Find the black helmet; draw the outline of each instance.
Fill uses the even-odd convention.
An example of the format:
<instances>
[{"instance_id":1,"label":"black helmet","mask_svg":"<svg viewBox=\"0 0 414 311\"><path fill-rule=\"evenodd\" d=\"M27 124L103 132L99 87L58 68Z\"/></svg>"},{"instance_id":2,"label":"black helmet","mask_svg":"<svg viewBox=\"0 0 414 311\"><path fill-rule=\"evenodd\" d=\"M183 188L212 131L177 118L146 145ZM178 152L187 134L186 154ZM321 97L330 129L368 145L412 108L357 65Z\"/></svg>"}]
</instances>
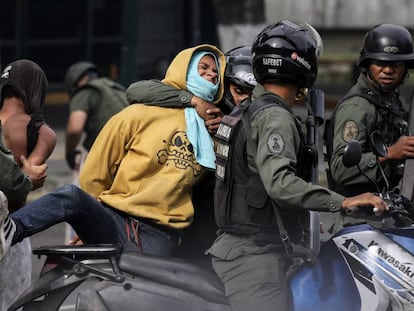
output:
<instances>
[{"instance_id":1,"label":"black helmet","mask_svg":"<svg viewBox=\"0 0 414 311\"><path fill-rule=\"evenodd\" d=\"M256 84L251 63L252 57L251 46L241 46L233 49L229 51L225 54L226 60L226 68L224 77L233 83L243 88L253 89Z\"/></svg>"},{"instance_id":2,"label":"black helmet","mask_svg":"<svg viewBox=\"0 0 414 311\"><path fill-rule=\"evenodd\" d=\"M357 64L360 67L366 67L369 63L370 59L389 61L407 61L407 68L414 68L414 58L412 42L412 37L409 31L404 26L393 24L379 24L368 31L364 38L363 48L361 50L359 60Z\"/></svg>"},{"instance_id":3,"label":"black helmet","mask_svg":"<svg viewBox=\"0 0 414 311\"><path fill-rule=\"evenodd\" d=\"M256 80L261 83L264 81L279 80L293 82L301 87L310 88L314 84L317 75L319 58L322 48L322 40L318 33L310 24L300 25L287 20L282 21L266 27L258 34L252 47L253 57L253 69Z\"/></svg>"},{"instance_id":4,"label":"black helmet","mask_svg":"<svg viewBox=\"0 0 414 311\"><path fill-rule=\"evenodd\" d=\"M83 61L81 62L77 62L70 66L65 75L65 83L68 90L68 91L72 93L76 88L76 84L82 77L86 72L90 71L95 72L99 77L99 71L96 66L92 63L90 62Z\"/></svg>"},{"instance_id":5,"label":"black helmet","mask_svg":"<svg viewBox=\"0 0 414 311\"><path fill-rule=\"evenodd\" d=\"M251 62L252 59L251 46L239 46L229 51L225 54L226 60L226 67L224 76L225 82L224 103L232 110L234 107L234 101L233 97L230 92L229 87L229 82L232 83L245 90L251 91L257 83L254 77Z\"/></svg>"}]
</instances>

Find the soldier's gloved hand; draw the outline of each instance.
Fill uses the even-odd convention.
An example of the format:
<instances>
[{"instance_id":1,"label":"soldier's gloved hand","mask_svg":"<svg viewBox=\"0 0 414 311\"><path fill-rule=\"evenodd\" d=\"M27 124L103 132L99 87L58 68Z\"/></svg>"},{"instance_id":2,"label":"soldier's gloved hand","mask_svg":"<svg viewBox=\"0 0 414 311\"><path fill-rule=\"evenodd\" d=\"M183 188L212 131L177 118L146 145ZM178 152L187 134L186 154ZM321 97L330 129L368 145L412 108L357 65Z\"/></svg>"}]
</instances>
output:
<instances>
[{"instance_id":1,"label":"soldier's gloved hand","mask_svg":"<svg viewBox=\"0 0 414 311\"><path fill-rule=\"evenodd\" d=\"M75 170L79 165L79 159L81 152L80 150L75 150L72 152L68 153L67 152L65 157L67 163L70 168L70 169Z\"/></svg>"}]
</instances>

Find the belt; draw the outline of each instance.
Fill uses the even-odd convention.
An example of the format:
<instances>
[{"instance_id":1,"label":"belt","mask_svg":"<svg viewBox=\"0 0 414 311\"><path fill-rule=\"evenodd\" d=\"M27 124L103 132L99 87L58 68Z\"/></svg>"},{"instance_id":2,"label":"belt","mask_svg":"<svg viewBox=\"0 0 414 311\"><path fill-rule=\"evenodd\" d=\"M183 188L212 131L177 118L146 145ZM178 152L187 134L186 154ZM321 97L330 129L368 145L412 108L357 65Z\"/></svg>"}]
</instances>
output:
<instances>
[{"instance_id":1,"label":"belt","mask_svg":"<svg viewBox=\"0 0 414 311\"><path fill-rule=\"evenodd\" d=\"M149 219L140 217L132 216L118 209L116 209L105 203L101 203L106 207L109 208L111 211L116 213L127 219L131 219L135 221L145 223L145 224L170 235L177 236L179 239L182 235L182 230L169 228L164 225L160 225Z\"/></svg>"},{"instance_id":2,"label":"belt","mask_svg":"<svg viewBox=\"0 0 414 311\"><path fill-rule=\"evenodd\" d=\"M283 245L280 235L277 229L275 228L260 228L258 231L250 233L244 232L229 231L221 229L218 230L218 235L223 232L226 232L232 235L237 236L243 238L251 238L256 241L256 243L262 244L266 244L271 243L277 245Z\"/></svg>"},{"instance_id":3,"label":"belt","mask_svg":"<svg viewBox=\"0 0 414 311\"><path fill-rule=\"evenodd\" d=\"M133 216L129 216L130 219L143 223L167 234L176 236L181 237L183 233L183 231L182 230L169 228L167 226L158 224L153 221L149 219Z\"/></svg>"}]
</instances>

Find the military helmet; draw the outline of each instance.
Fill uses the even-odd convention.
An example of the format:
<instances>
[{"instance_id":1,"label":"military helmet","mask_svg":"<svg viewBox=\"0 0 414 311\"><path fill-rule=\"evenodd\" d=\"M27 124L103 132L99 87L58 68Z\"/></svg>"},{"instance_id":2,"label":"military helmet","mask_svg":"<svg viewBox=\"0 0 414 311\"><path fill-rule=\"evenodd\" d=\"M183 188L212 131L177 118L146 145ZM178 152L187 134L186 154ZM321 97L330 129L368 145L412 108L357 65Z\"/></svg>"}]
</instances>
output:
<instances>
[{"instance_id":1,"label":"military helmet","mask_svg":"<svg viewBox=\"0 0 414 311\"><path fill-rule=\"evenodd\" d=\"M308 24L297 24L289 20L283 20L266 27L257 36L252 47L253 59L253 69L256 80L260 83L267 81L287 81L306 88L311 88L317 77L319 57L322 51L322 41L320 36L316 30Z\"/></svg>"},{"instance_id":2,"label":"military helmet","mask_svg":"<svg viewBox=\"0 0 414 311\"><path fill-rule=\"evenodd\" d=\"M226 60L226 68L224 77L233 83L243 88L253 89L256 84L251 63L252 55L251 50L251 46L241 46L233 49L229 51L225 54Z\"/></svg>"},{"instance_id":3,"label":"military helmet","mask_svg":"<svg viewBox=\"0 0 414 311\"><path fill-rule=\"evenodd\" d=\"M93 63L85 61L81 61L81 62L74 63L74 64L70 66L65 75L65 83L67 88L69 92L73 92L76 88L76 84L82 77L85 73L89 71L93 71L99 74L99 70L97 68Z\"/></svg>"},{"instance_id":4,"label":"military helmet","mask_svg":"<svg viewBox=\"0 0 414 311\"><path fill-rule=\"evenodd\" d=\"M226 67L224 76L225 82L225 90L223 99L226 105L232 110L234 107L234 100L229 88L229 83L234 84L240 88L247 91L251 91L257 83L254 77L251 61L252 59L251 46L239 46L229 51L225 54L226 60Z\"/></svg>"},{"instance_id":5,"label":"military helmet","mask_svg":"<svg viewBox=\"0 0 414 311\"><path fill-rule=\"evenodd\" d=\"M408 68L414 68L414 58L412 42L412 37L409 31L404 26L393 24L380 24L375 26L370 30L367 33L364 38L363 47L360 52L360 57L357 64L360 67L366 67L371 59L387 61L406 61Z\"/></svg>"}]
</instances>

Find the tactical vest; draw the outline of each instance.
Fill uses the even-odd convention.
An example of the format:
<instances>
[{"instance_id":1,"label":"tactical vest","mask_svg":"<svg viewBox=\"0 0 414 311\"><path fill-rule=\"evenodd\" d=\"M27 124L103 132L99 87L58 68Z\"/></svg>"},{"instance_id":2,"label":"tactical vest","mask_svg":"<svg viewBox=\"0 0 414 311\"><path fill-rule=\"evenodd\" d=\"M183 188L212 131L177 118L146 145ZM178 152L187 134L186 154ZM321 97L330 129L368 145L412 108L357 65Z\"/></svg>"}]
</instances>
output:
<instances>
[{"instance_id":1,"label":"tactical vest","mask_svg":"<svg viewBox=\"0 0 414 311\"><path fill-rule=\"evenodd\" d=\"M250 130L250 125L257 113L268 107L277 106L290 110L274 96L267 94L262 96L252 104L243 107L239 104L230 115L224 116L216 135L217 142L216 153L216 179L214 203L216 223L221 230L238 234L254 234L259 240L280 241L280 235L274 213L275 204L267 194L259 175L248 168L246 152L247 136ZM290 209L276 206L284 225L288 229L291 240L298 243L303 237L303 225L309 213L301 209ZM310 167L313 160L314 154L310 157L305 150L310 150L306 145L300 122L296 120L298 130L302 137L300 150L297 155L297 172L299 176L309 175Z\"/></svg>"},{"instance_id":2,"label":"tactical vest","mask_svg":"<svg viewBox=\"0 0 414 311\"><path fill-rule=\"evenodd\" d=\"M85 88L95 88L101 95L101 99L99 105L95 105L89 113L89 119L85 129L87 136L83 143L84 147L89 150L102 127L112 116L120 111L128 105L126 97L125 88L121 85L107 78L100 78L96 79L93 79L84 86L76 90L75 94Z\"/></svg>"},{"instance_id":3,"label":"tactical vest","mask_svg":"<svg viewBox=\"0 0 414 311\"><path fill-rule=\"evenodd\" d=\"M353 186L344 186L338 187L333 178L330 167L333 150L334 124L336 111L341 104L351 97L359 96L365 99L377 107L382 115L385 122L384 127L380 133L383 138L386 145L391 145L403 135L407 135L408 131L408 122L407 124L408 115L401 106L401 103L392 103L385 100L367 88L355 85L337 104L330 118L325 121L324 139L325 149L325 160L327 164L326 172L329 188L347 196L352 196L361 193L361 190L375 192L377 191L376 186L367 181L367 183L362 185L360 184ZM401 178L403 173L403 161L392 161L388 170L389 181L391 186L396 186ZM367 146L370 150L372 146ZM385 186L380 183L380 187Z\"/></svg>"},{"instance_id":4,"label":"tactical vest","mask_svg":"<svg viewBox=\"0 0 414 311\"><path fill-rule=\"evenodd\" d=\"M120 102L122 106L127 106L128 104L126 98L125 91L125 87L118 83L109 79L105 78L97 78L99 79L94 79L90 81L87 85L90 86L97 88L102 94L106 94L107 92L108 98L114 100L109 102L113 104L115 102Z\"/></svg>"}]
</instances>

